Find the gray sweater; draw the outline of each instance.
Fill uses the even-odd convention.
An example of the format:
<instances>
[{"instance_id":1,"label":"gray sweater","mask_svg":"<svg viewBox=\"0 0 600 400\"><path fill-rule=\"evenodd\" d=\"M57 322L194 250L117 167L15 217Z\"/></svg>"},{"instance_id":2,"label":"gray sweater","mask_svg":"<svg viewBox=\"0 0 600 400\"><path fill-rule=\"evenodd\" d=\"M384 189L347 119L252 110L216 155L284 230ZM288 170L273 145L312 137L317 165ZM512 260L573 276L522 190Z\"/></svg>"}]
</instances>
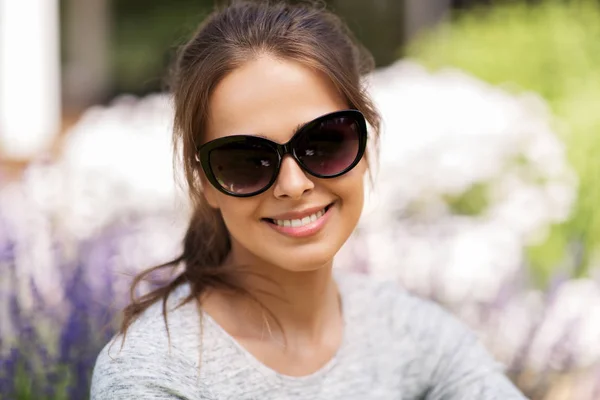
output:
<instances>
[{"instance_id":1,"label":"gray sweater","mask_svg":"<svg viewBox=\"0 0 600 400\"><path fill-rule=\"evenodd\" d=\"M253 399L262 400L277 399L412 400L525 399L505 376L500 365L491 358L472 332L437 305L408 294L394 284L378 282L366 276L336 272L335 276L342 295L345 325L343 342L333 359L315 373L300 378L280 374L262 364L232 338L205 312L200 319L197 304L190 303L168 313L171 342L169 347L160 304L153 305L131 326L122 349L120 336L112 340L98 356L93 375L91 400L146 399L183 399L198 400ZM171 308L190 291L189 285L183 285L168 299Z\"/></svg>"}]
</instances>

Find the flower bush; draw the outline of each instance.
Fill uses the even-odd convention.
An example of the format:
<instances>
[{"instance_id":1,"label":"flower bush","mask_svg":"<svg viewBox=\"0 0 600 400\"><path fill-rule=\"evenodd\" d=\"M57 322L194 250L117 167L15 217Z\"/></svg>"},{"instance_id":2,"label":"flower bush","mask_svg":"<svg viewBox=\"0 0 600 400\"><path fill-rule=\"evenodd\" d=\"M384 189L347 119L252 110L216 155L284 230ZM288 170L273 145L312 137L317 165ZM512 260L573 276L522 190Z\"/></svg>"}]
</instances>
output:
<instances>
[{"instance_id":1,"label":"flower bush","mask_svg":"<svg viewBox=\"0 0 600 400\"><path fill-rule=\"evenodd\" d=\"M123 98L109 109L91 109L70 134L61 158L53 163L38 162L28 167L21 181L4 185L0 191L0 346L0 399L84 399L88 397L91 374L96 356L116 331L119 322L118 313L126 304L131 276L141 269L167 261L176 254L185 224L181 219L186 215L183 198L178 202L170 163L169 130L157 122L161 115L152 108L157 103L167 105L163 97L150 97L141 101ZM143 170L139 167L159 164L160 168ZM161 164L161 154L169 156ZM137 116L135 110L144 111Z\"/></svg>"}]
</instances>

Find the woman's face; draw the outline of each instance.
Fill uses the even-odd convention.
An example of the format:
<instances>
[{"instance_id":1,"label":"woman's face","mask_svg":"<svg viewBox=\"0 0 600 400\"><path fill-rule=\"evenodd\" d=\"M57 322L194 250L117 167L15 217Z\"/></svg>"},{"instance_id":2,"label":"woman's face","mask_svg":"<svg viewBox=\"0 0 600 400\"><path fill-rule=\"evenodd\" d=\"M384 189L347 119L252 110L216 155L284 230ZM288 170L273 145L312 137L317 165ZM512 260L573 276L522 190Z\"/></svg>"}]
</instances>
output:
<instances>
[{"instance_id":1,"label":"woman's face","mask_svg":"<svg viewBox=\"0 0 600 400\"><path fill-rule=\"evenodd\" d=\"M292 271L308 271L330 265L334 256L355 228L363 208L363 179L367 163L363 160L351 171L337 178L319 179L304 172L289 154L283 159L277 180L267 191L253 197L241 198L226 195L211 186L205 179L203 184L205 196L211 206L220 209L232 240L232 260L235 264L273 266ZM238 134L259 135L281 144L290 141L296 127L327 113L347 109L348 105L325 76L298 63L280 60L267 56L262 56L233 71L218 84L211 97L205 141ZM316 213L319 220L310 224L311 229L280 229L270 221L301 219ZM331 204L322 217L319 212Z\"/></svg>"}]
</instances>

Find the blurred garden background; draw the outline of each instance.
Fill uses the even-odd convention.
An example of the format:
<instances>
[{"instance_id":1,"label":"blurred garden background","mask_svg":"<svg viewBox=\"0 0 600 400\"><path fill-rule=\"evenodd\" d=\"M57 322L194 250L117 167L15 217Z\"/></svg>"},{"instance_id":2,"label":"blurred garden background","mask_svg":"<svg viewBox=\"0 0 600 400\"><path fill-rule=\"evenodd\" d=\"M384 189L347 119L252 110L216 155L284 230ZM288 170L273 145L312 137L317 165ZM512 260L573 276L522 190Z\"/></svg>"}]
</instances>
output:
<instances>
[{"instance_id":1,"label":"blurred garden background","mask_svg":"<svg viewBox=\"0 0 600 400\"><path fill-rule=\"evenodd\" d=\"M439 302L476 330L489 349L506 365L509 377L533 400L600 400L600 212L596 209L600 201L600 109L600 0L328 0L327 5L345 19L361 41L374 53L378 69L365 79L384 120L380 162L359 227L336 260L336 266L396 280L411 291ZM172 112L164 83L175 51L216 3L208 0L0 0L0 367L0 399L87 399L95 356L115 332L133 272L170 260L179 250L189 211L185 193L174 181L180 172L172 166L170 136Z\"/></svg>"}]
</instances>

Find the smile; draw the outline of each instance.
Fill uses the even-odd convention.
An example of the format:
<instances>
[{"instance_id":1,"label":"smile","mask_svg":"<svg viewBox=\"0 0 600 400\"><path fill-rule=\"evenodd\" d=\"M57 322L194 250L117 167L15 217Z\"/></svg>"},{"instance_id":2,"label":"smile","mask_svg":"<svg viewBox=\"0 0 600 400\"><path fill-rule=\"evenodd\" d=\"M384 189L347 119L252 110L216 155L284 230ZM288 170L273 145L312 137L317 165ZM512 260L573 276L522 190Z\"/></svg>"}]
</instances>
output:
<instances>
[{"instance_id":1,"label":"smile","mask_svg":"<svg viewBox=\"0 0 600 400\"><path fill-rule=\"evenodd\" d=\"M329 218L331 209L333 205L333 203L322 209L300 218L278 219L265 218L264 220L274 229L280 233L294 237L306 237L315 234L322 229Z\"/></svg>"},{"instance_id":2,"label":"smile","mask_svg":"<svg viewBox=\"0 0 600 400\"><path fill-rule=\"evenodd\" d=\"M305 226L312 222L314 222L325 214L326 208L323 209L309 216L305 217L301 219L283 220L271 220L279 226L294 227L298 227Z\"/></svg>"}]
</instances>

